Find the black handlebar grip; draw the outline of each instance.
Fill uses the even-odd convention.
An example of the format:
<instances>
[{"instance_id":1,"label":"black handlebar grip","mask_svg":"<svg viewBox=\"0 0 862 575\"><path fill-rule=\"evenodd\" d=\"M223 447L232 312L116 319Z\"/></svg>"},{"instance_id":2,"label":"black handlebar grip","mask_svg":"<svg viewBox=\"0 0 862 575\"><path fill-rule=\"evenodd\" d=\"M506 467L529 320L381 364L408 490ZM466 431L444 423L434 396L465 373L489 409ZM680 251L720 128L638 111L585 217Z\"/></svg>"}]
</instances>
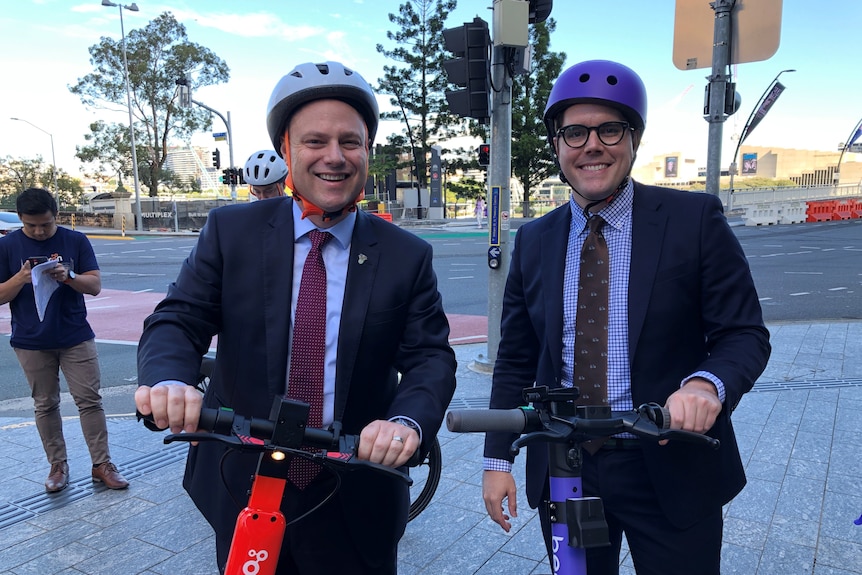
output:
<instances>
[{"instance_id":1,"label":"black handlebar grip","mask_svg":"<svg viewBox=\"0 0 862 575\"><path fill-rule=\"evenodd\" d=\"M452 410L447 413L446 422L448 430L454 432L501 432L524 433L527 423L527 416L522 408L515 409L463 410Z\"/></svg>"},{"instance_id":2,"label":"black handlebar grip","mask_svg":"<svg viewBox=\"0 0 862 575\"><path fill-rule=\"evenodd\" d=\"M646 415L648 419L652 421L660 430L665 430L670 428L671 419L669 410L666 407L653 402L642 404L637 411Z\"/></svg>"}]
</instances>

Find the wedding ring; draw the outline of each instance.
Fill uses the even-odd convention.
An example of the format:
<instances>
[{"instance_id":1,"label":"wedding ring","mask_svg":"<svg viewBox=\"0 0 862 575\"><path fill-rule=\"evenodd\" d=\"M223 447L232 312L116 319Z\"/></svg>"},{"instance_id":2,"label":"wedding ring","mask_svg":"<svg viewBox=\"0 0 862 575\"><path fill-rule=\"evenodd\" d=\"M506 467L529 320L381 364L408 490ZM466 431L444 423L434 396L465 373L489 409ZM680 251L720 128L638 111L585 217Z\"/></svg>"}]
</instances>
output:
<instances>
[{"instance_id":1,"label":"wedding ring","mask_svg":"<svg viewBox=\"0 0 862 575\"><path fill-rule=\"evenodd\" d=\"M399 441L397 442L403 443L403 438L400 436L393 436L392 440L395 441Z\"/></svg>"}]
</instances>

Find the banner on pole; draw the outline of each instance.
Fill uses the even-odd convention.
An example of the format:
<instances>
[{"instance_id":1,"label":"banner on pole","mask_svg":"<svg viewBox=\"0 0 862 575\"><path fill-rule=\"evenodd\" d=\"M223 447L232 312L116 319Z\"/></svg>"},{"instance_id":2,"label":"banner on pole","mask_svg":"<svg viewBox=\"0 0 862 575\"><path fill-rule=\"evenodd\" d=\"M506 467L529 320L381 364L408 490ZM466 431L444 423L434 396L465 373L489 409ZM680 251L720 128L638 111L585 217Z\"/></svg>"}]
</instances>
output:
<instances>
[{"instance_id":1,"label":"banner on pole","mask_svg":"<svg viewBox=\"0 0 862 575\"><path fill-rule=\"evenodd\" d=\"M742 156L742 169L741 173L744 175L752 175L757 173L757 164L758 158L757 153L744 153Z\"/></svg>"},{"instance_id":2,"label":"banner on pole","mask_svg":"<svg viewBox=\"0 0 862 575\"><path fill-rule=\"evenodd\" d=\"M776 82L763 100L760 106L751 120L750 124L746 128L742 136L742 142L746 139L754 129L763 119L774 104L785 88L780 82Z\"/></svg>"}]
</instances>

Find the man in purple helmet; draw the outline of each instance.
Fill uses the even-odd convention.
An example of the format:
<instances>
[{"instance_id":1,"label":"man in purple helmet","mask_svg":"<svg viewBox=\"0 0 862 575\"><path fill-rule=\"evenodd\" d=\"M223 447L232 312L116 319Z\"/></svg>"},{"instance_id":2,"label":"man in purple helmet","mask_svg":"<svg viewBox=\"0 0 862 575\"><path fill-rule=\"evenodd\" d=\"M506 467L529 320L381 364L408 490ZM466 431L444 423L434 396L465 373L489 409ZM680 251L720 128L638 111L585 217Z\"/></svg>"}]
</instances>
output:
<instances>
[{"instance_id":1,"label":"man in purple helmet","mask_svg":"<svg viewBox=\"0 0 862 575\"><path fill-rule=\"evenodd\" d=\"M609 259L607 322L607 403L613 411L624 411L650 401L667 406L673 428L709 434L722 442L719 450L675 442L662 445L623 434L604 442L594 453L583 450L582 475L584 495L602 498L612 545L586 550L588 574L618 574L621 539L625 534L637 574L719 575L723 506L743 488L746 478L731 423L731 411L765 368L771 349L747 260L715 196L653 187L634 182L630 174L646 123L646 91L640 78L626 66L607 61L586 61L563 71L551 91L544 117L551 149L572 192L570 203L518 229L503 304L500 345L494 371L490 408L508 409L523 404L522 390L533 385L573 387L577 355L583 347L575 328L581 252L592 219L600 217ZM511 472L513 434L496 432L486 434L483 496L489 516L508 532L517 513L516 488ZM550 556L548 446L528 447L526 493L530 507L538 507Z\"/></svg>"}]
</instances>

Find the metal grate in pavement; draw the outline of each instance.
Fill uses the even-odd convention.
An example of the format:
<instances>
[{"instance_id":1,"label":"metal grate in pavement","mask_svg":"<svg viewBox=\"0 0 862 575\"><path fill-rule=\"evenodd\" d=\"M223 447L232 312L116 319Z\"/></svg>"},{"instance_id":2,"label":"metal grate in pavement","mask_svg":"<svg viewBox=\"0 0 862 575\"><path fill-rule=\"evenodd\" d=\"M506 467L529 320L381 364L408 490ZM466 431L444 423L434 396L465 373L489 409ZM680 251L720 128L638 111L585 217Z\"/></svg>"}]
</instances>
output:
<instances>
[{"instance_id":1,"label":"metal grate in pavement","mask_svg":"<svg viewBox=\"0 0 862 575\"><path fill-rule=\"evenodd\" d=\"M107 489L102 483L93 483L91 477L86 477L72 480L64 490L54 494L40 493L7 503L0 506L0 530L43 513L60 508L84 498ZM185 459L188 447L186 443L169 444L163 449L120 465L124 477L130 480L171 464Z\"/></svg>"},{"instance_id":2,"label":"metal grate in pavement","mask_svg":"<svg viewBox=\"0 0 862 575\"><path fill-rule=\"evenodd\" d=\"M862 385L862 379L853 378L847 379L813 380L789 381L757 381L752 391L755 392L768 392L781 391L806 390L827 389L858 386Z\"/></svg>"}]
</instances>

